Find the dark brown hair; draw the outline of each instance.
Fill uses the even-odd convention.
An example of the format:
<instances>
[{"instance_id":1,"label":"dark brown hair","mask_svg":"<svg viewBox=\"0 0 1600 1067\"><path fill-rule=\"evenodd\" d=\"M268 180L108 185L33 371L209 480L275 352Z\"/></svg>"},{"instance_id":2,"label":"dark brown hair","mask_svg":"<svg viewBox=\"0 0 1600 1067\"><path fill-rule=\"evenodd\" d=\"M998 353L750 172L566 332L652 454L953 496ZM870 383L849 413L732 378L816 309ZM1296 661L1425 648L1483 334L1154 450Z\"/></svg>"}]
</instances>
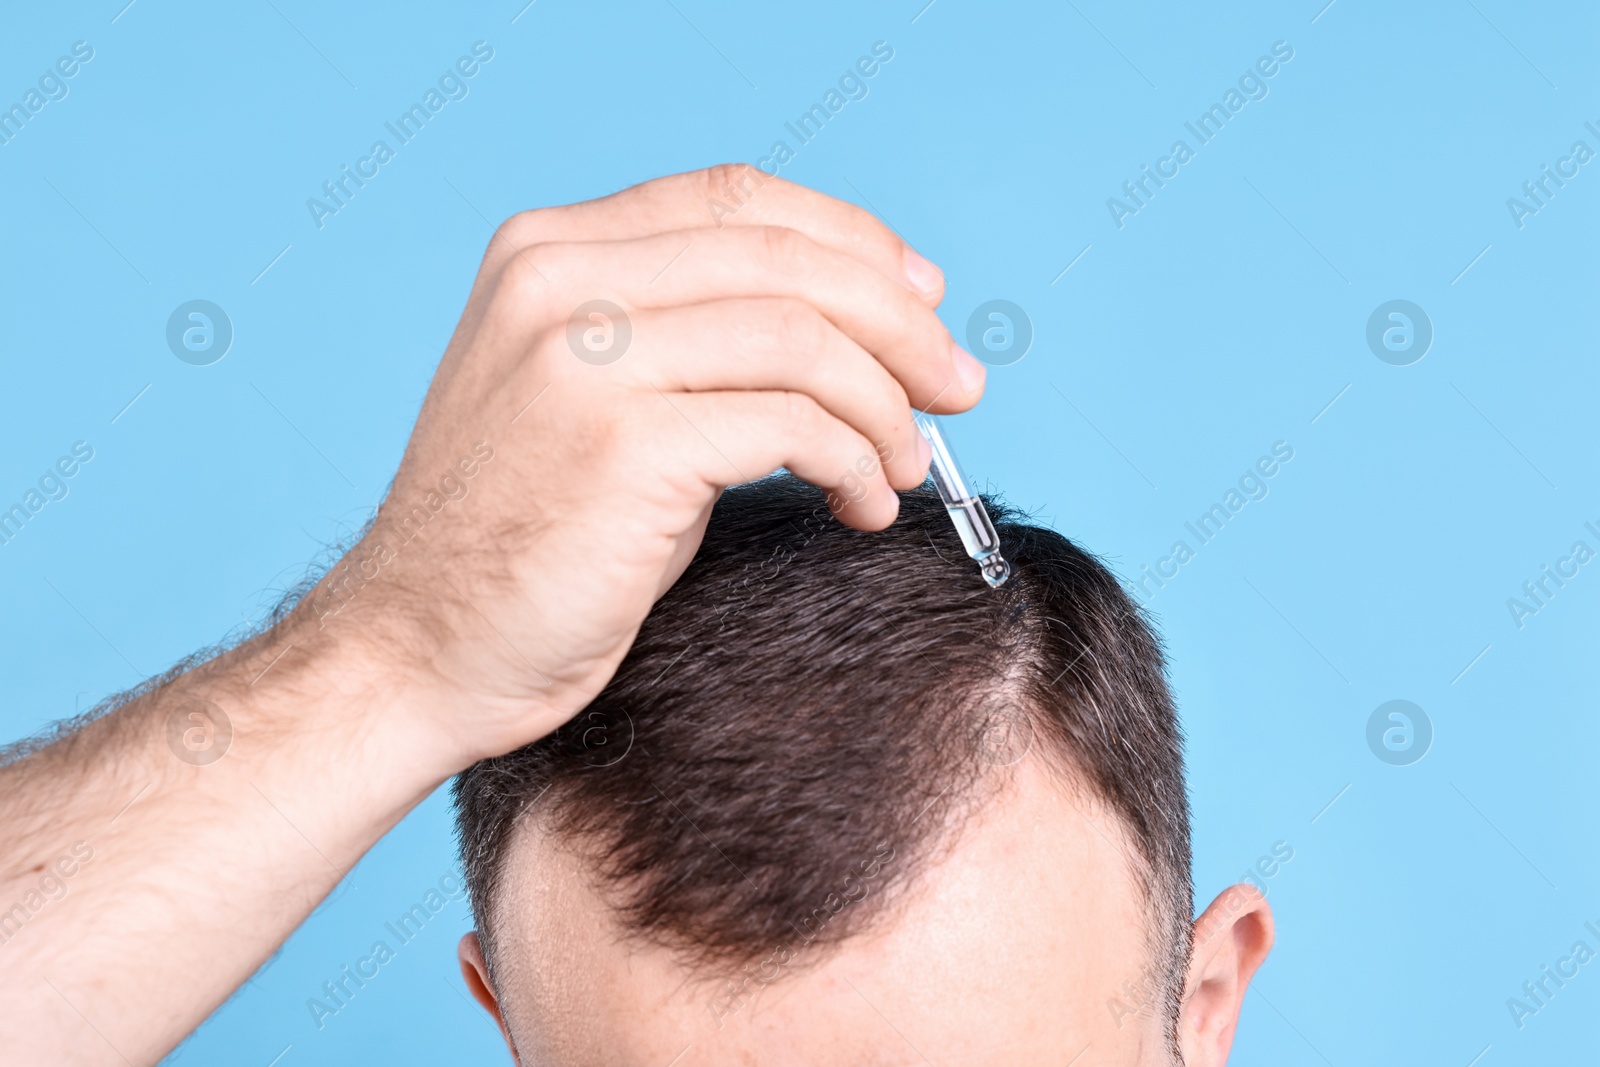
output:
<instances>
[{"instance_id":1,"label":"dark brown hair","mask_svg":"<svg viewBox=\"0 0 1600 1067\"><path fill-rule=\"evenodd\" d=\"M997 591L988 588L965 553L940 500L928 487L902 494L899 518L887 531L863 534L831 519L820 491L784 474L723 493L692 565L652 610L614 678L589 706L555 734L461 773L454 786L460 842L471 898L492 968L493 918L502 863L521 816L536 813L553 833L586 846L626 928L707 966L739 966L796 943L834 943L867 924L943 842L963 811L981 803L989 772L1027 755L1042 756L1120 818L1137 853L1129 858L1150 911L1151 977L1168 1020L1175 1020L1190 944L1190 841L1180 735L1157 639L1119 583L1098 561L1058 534L989 501L1014 577Z\"/></svg>"}]
</instances>

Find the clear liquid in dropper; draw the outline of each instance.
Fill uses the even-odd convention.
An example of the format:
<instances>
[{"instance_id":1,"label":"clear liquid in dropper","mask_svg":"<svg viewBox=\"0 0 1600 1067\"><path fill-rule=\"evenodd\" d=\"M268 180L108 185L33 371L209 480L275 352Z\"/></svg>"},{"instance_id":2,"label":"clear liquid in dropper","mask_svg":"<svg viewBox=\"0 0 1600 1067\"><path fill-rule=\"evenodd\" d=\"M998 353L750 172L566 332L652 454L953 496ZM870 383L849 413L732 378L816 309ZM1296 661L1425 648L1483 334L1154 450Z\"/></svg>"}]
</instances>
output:
<instances>
[{"instance_id":1,"label":"clear liquid in dropper","mask_svg":"<svg viewBox=\"0 0 1600 1067\"><path fill-rule=\"evenodd\" d=\"M968 490L958 464L933 419L925 414L917 416L917 425L927 439L932 450L930 474L962 541L966 554L978 563L982 577L991 588L998 588L1011 576L1011 569L999 551L999 538L981 500Z\"/></svg>"},{"instance_id":2,"label":"clear liquid in dropper","mask_svg":"<svg viewBox=\"0 0 1600 1067\"><path fill-rule=\"evenodd\" d=\"M1011 576L1010 566L1000 554L998 537L980 501L973 497L966 497L957 502L947 502L946 507L967 554L978 563L983 577L992 588L998 588Z\"/></svg>"}]
</instances>

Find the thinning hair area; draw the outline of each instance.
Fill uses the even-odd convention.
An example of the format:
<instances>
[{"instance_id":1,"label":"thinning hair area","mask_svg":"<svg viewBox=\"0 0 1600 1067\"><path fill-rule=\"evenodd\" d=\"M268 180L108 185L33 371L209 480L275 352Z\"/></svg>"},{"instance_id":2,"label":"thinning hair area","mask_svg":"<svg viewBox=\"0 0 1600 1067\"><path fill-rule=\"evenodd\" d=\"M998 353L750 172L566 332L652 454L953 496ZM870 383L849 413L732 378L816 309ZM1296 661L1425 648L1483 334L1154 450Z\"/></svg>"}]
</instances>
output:
<instances>
[{"instance_id":1,"label":"thinning hair area","mask_svg":"<svg viewBox=\"0 0 1600 1067\"><path fill-rule=\"evenodd\" d=\"M1174 1037L1191 944L1191 851L1181 738L1157 636L1107 567L1066 538L987 498L1013 577L997 590L985 585L931 486L903 493L898 519L884 532L860 532L831 519L823 492L785 473L724 492L688 570L653 608L614 677L592 703L560 730L519 750L474 764L453 785L462 859L490 973L495 973L494 920L507 852L525 820L580 847L625 932L675 951L696 970L731 975L779 952L797 964L873 924L1020 759L1046 759L1078 794L1113 811L1131 843L1130 864L1147 913L1151 989Z\"/></svg>"}]
</instances>

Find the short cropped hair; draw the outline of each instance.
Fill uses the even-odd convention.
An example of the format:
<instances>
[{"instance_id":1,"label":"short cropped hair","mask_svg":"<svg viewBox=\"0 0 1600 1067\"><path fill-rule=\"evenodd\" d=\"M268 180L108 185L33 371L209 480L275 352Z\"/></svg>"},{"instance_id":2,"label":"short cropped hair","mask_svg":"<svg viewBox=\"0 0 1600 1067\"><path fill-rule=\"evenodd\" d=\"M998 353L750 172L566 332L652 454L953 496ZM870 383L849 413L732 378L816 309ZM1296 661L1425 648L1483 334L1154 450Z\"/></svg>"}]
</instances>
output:
<instances>
[{"instance_id":1,"label":"short cropped hair","mask_svg":"<svg viewBox=\"0 0 1600 1067\"><path fill-rule=\"evenodd\" d=\"M1028 754L1047 759L1078 789L1116 814L1134 848L1129 860L1148 915L1150 1003L1174 1028L1190 951L1191 852L1181 739L1158 638L1108 568L1063 536L987 499L1014 577L992 591L966 556L943 504L929 486L901 494L899 518L884 532L860 532L831 519L822 492L783 474L724 492L691 565L650 612L628 654L605 689L564 727L533 744L472 766L453 786L465 874L490 969L494 974L494 920L508 847L524 816L538 816L542 830L583 846L626 931L674 950L696 967L736 969L764 957L787 963L800 947L831 945L866 927L935 855L1003 768Z\"/></svg>"}]
</instances>

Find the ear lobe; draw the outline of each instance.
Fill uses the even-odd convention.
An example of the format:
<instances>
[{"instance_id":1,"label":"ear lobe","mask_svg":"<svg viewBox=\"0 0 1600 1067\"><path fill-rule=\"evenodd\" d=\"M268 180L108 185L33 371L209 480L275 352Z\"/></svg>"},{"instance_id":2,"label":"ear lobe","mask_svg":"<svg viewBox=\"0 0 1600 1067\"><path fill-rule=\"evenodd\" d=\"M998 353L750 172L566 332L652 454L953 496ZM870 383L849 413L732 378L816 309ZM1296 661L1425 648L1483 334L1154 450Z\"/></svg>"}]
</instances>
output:
<instances>
[{"instance_id":1,"label":"ear lobe","mask_svg":"<svg viewBox=\"0 0 1600 1067\"><path fill-rule=\"evenodd\" d=\"M469 930L458 943L458 961L465 985L472 995L493 1018L498 1026L515 1062L520 1065L521 1061L499 1006L496 993L491 983L477 932Z\"/></svg>"},{"instance_id":2,"label":"ear lobe","mask_svg":"<svg viewBox=\"0 0 1600 1067\"><path fill-rule=\"evenodd\" d=\"M1271 910L1262 894L1252 886L1240 884L1225 890L1195 922L1190 966L1180 1018L1180 1043L1187 1067L1222 1067L1227 1061L1242 1003L1250 981L1272 947L1275 931Z\"/></svg>"}]
</instances>

